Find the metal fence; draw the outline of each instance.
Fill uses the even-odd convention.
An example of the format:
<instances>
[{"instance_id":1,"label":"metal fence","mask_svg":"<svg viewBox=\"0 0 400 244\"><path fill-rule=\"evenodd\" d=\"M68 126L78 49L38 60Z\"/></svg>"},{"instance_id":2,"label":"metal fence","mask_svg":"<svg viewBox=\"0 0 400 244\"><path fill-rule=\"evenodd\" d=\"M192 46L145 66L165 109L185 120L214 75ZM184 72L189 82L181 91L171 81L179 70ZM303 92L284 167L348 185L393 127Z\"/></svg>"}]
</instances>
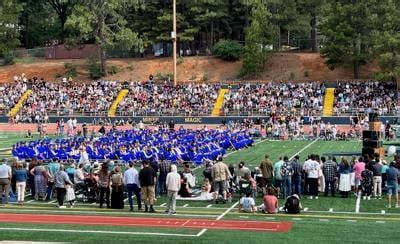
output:
<instances>
[{"instance_id":1,"label":"metal fence","mask_svg":"<svg viewBox=\"0 0 400 244\"><path fill-rule=\"evenodd\" d=\"M26 49L14 50L14 56L17 57L21 58L28 57L45 58L46 54L47 47L41 47L43 48Z\"/></svg>"}]
</instances>

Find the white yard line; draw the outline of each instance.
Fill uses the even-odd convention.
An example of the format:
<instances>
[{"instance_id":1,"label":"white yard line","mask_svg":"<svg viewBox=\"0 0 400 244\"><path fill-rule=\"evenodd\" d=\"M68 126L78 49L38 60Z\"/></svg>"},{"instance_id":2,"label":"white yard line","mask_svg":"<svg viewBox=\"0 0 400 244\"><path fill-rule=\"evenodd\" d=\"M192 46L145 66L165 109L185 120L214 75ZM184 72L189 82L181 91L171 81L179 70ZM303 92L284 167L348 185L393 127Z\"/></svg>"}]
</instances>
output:
<instances>
[{"instance_id":1,"label":"white yard line","mask_svg":"<svg viewBox=\"0 0 400 244\"><path fill-rule=\"evenodd\" d=\"M360 207L361 193L362 192L358 191L357 196L355 211L355 213L359 213Z\"/></svg>"},{"instance_id":2,"label":"white yard line","mask_svg":"<svg viewBox=\"0 0 400 244\"><path fill-rule=\"evenodd\" d=\"M212 206L212 204L210 204L205 207L207 208L211 208Z\"/></svg>"},{"instance_id":3,"label":"white yard line","mask_svg":"<svg viewBox=\"0 0 400 244\"><path fill-rule=\"evenodd\" d=\"M166 203L164 203L159 206L162 207L166 206Z\"/></svg>"},{"instance_id":4,"label":"white yard line","mask_svg":"<svg viewBox=\"0 0 400 244\"><path fill-rule=\"evenodd\" d=\"M385 216L391 216L389 215L396 216L400 216L400 213L390 213L390 214L379 212L380 213L366 212L362 212L356 213L353 211L354 212L342 211L335 211L331 212L327 211L320 211L314 210L316 211L306 211L309 213L327 213L340 214L357 215L361 214L366 215L380 215L385 214Z\"/></svg>"},{"instance_id":5,"label":"white yard line","mask_svg":"<svg viewBox=\"0 0 400 244\"><path fill-rule=\"evenodd\" d=\"M220 220L221 219L228 213L233 209L239 204L239 201L234 204L228 209L223 213L216 218L216 220ZM207 230L207 228L203 229L196 235L200 236L204 234Z\"/></svg>"},{"instance_id":6,"label":"white yard line","mask_svg":"<svg viewBox=\"0 0 400 244\"><path fill-rule=\"evenodd\" d=\"M298 155L308 148L316 142L318 141L318 138L316 139L310 143L306 145L306 146L296 153L290 158L289 157L289 161L293 160L296 155Z\"/></svg>"},{"instance_id":7,"label":"white yard line","mask_svg":"<svg viewBox=\"0 0 400 244\"><path fill-rule=\"evenodd\" d=\"M239 201L236 202L236 203L232 205L232 206L219 216L218 216L216 220L220 220L221 219L233 209L239 204Z\"/></svg>"},{"instance_id":8,"label":"white yard line","mask_svg":"<svg viewBox=\"0 0 400 244\"><path fill-rule=\"evenodd\" d=\"M90 213L94 214L113 215L117 214L120 215L129 215L148 216L148 213L142 212L121 212L109 211L111 212L105 211L87 211L71 209L59 210L33 209L13 209L7 208L9 209L0 209L0 212L35 212L56 213L81 213L86 214ZM211 218L214 218L219 216L210 214L206 215L202 214L176 214L176 216L189 217ZM165 214L163 213L154 213L151 215L156 216L165 216Z\"/></svg>"},{"instance_id":9,"label":"white yard line","mask_svg":"<svg viewBox=\"0 0 400 244\"><path fill-rule=\"evenodd\" d=\"M186 204L181 207L185 208L189 206L189 205L190 204Z\"/></svg>"},{"instance_id":10,"label":"white yard line","mask_svg":"<svg viewBox=\"0 0 400 244\"><path fill-rule=\"evenodd\" d=\"M203 235L207 230L208 229L203 229L195 236L199 237Z\"/></svg>"},{"instance_id":11,"label":"white yard line","mask_svg":"<svg viewBox=\"0 0 400 244\"><path fill-rule=\"evenodd\" d=\"M189 237L198 237L202 235L204 233L192 234L186 234L168 233L146 232L133 232L115 231L111 231L89 230L79 230L73 229L75 230L63 229L47 229L27 228L0 228L0 230L24 231L41 232L54 232L75 233L86 233L107 234L112 234L133 235L141 235L162 236L168 236Z\"/></svg>"}]
</instances>

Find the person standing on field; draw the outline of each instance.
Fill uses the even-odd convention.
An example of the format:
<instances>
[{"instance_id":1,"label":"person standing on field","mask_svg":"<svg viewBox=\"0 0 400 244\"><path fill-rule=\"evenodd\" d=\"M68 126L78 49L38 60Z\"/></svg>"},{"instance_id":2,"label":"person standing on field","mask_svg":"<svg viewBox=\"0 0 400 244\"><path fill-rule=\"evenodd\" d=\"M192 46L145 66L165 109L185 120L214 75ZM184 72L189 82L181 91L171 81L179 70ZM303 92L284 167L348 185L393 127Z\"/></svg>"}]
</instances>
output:
<instances>
[{"instance_id":1,"label":"person standing on field","mask_svg":"<svg viewBox=\"0 0 400 244\"><path fill-rule=\"evenodd\" d=\"M214 164L212 168L212 175L214 186L215 195L214 196L214 201L215 199L217 204L218 203L218 199L220 192L222 193L223 197L223 203L226 203L227 199L228 180L232 177L228 167L225 163L224 164L221 156L220 156L217 161L218 162Z\"/></svg>"},{"instance_id":2,"label":"person standing on field","mask_svg":"<svg viewBox=\"0 0 400 244\"><path fill-rule=\"evenodd\" d=\"M266 153L265 158L261 163L260 165L260 169L262 173L262 182L263 192L265 193L267 187L272 185L273 171L273 167L272 162L269 157Z\"/></svg>"},{"instance_id":3,"label":"person standing on field","mask_svg":"<svg viewBox=\"0 0 400 244\"><path fill-rule=\"evenodd\" d=\"M149 161L145 161L143 166L144 166L142 170L139 173L139 179L141 190L142 198L144 199L145 207L145 212L156 212L153 207L155 199L155 186L157 175L156 171L151 167L150 168L150 163ZM149 210L149 206L150 204L150 208Z\"/></svg>"},{"instance_id":4,"label":"person standing on field","mask_svg":"<svg viewBox=\"0 0 400 244\"><path fill-rule=\"evenodd\" d=\"M167 213L174 214L176 213L176 199L178 192L181 187L181 178L179 174L177 173L177 169L176 165L171 165L171 172L167 174L166 180L167 194L167 208L165 212Z\"/></svg>"}]
</instances>

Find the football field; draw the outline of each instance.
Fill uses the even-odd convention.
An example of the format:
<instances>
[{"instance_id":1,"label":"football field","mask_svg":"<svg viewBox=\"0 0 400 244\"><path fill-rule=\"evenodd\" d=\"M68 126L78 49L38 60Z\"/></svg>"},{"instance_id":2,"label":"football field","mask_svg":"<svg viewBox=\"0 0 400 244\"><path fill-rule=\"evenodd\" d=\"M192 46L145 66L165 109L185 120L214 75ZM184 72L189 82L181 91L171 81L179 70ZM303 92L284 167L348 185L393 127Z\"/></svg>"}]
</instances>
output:
<instances>
[{"instance_id":1,"label":"football field","mask_svg":"<svg viewBox=\"0 0 400 244\"><path fill-rule=\"evenodd\" d=\"M397 243L400 237L400 209L386 209L384 199L358 200L353 196L346 199L327 197L321 197L317 200L302 199L304 211L298 215L277 214L273 215L239 213L237 209L238 199L233 199L231 203L220 204L210 201L177 200L177 214L172 216L164 213L166 202L166 197L157 198L156 207L157 213L130 212L125 198L125 210L100 209L97 204L79 203L73 208L58 209L55 200L49 202L37 201L28 195L25 206L9 205L0 207L0 240L71 242L98 243L111 243L118 239L119 243L131 242L146 243L209 243L213 241L220 243L314 243L318 242L329 243L355 242L360 243ZM315 140L311 141L264 141L257 141L253 147L239 151L229 151L224 161L228 164L236 165L242 160L251 168L259 165L265 154L269 154L274 162L281 156L292 157L299 153L302 162L311 153L322 155L326 153L353 152L360 151L362 146L360 141L339 141L331 142ZM10 157L9 148L12 144L21 139L21 134L2 134L0 146L3 150L1 157ZM194 168L198 185L202 182L202 168ZM260 193L255 203L261 204ZM280 206L284 203L280 198ZM261 232L257 226L263 229Z\"/></svg>"}]
</instances>

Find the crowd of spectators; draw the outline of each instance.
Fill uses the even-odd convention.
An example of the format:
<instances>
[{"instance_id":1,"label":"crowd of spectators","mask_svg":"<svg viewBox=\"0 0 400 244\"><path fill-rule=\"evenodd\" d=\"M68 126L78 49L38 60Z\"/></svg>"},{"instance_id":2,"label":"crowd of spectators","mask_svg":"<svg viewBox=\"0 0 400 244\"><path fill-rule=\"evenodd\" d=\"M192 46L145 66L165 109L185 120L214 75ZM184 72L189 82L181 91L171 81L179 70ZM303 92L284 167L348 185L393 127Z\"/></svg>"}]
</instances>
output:
<instances>
[{"instance_id":1,"label":"crowd of spectators","mask_svg":"<svg viewBox=\"0 0 400 244\"><path fill-rule=\"evenodd\" d=\"M14 118L15 122L46 122L51 115L56 116L106 116L113 102L121 89L128 88L130 93L118 104L117 115L126 116L210 116L222 84L184 84L174 87L171 83L137 82L124 83L115 81L72 82L74 81L50 82L36 78L32 80L16 76L14 84L4 84L0 86L0 113L5 114L16 104L23 93L31 83L33 92L24 103L18 115ZM284 83L271 83L253 84L248 83L231 86L225 97L220 114L228 116L270 116L274 122L289 117L316 117L322 114L325 89L325 83L296 83L292 82ZM392 82L339 82L335 91L334 110L334 115L351 115L366 114L375 111L382 115L395 115L398 101L398 95L396 91L396 84Z\"/></svg>"},{"instance_id":2,"label":"crowd of spectators","mask_svg":"<svg viewBox=\"0 0 400 244\"><path fill-rule=\"evenodd\" d=\"M290 115L308 116L320 114L322 112L323 98L325 88L323 84L319 83L289 83L272 83L258 84L254 85L249 83L241 85L235 88L230 89L230 93L226 94L222 113L226 115L242 115L271 116Z\"/></svg>"},{"instance_id":3,"label":"crowd of spectators","mask_svg":"<svg viewBox=\"0 0 400 244\"><path fill-rule=\"evenodd\" d=\"M40 80L33 83L32 88L33 91L30 97L26 100L17 117L15 122L45 122L50 114L59 116L74 115L78 114L91 116L98 115L106 115L112 103L115 99L119 91L122 87L121 83L114 81L97 81L88 83L66 82L55 83L53 82L47 82L43 80Z\"/></svg>"},{"instance_id":4,"label":"crowd of spectators","mask_svg":"<svg viewBox=\"0 0 400 244\"><path fill-rule=\"evenodd\" d=\"M13 107L18 101L23 93L26 91L27 87L25 83L18 83L16 84L2 84L0 87L0 114L7 114Z\"/></svg>"},{"instance_id":5,"label":"crowd of spectators","mask_svg":"<svg viewBox=\"0 0 400 244\"><path fill-rule=\"evenodd\" d=\"M119 104L118 111L119 115L137 116L150 115L175 115L196 116L194 115L205 116L210 115L218 94L220 86L216 84L187 84L174 87L166 83L161 85L150 83L143 85L137 82L131 82L129 86L130 90L128 96Z\"/></svg>"},{"instance_id":6,"label":"crowd of spectators","mask_svg":"<svg viewBox=\"0 0 400 244\"><path fill-rule=\"evenodd\" d=\"M373 81L369 82L361 81L352 81L354 82L338 83L335 91L334 114L350 114L367 113L376 111L379 115L395 114L396 106L398 101L396 83L392 82L381 82Z\"/></svg>"}]
</instances>

